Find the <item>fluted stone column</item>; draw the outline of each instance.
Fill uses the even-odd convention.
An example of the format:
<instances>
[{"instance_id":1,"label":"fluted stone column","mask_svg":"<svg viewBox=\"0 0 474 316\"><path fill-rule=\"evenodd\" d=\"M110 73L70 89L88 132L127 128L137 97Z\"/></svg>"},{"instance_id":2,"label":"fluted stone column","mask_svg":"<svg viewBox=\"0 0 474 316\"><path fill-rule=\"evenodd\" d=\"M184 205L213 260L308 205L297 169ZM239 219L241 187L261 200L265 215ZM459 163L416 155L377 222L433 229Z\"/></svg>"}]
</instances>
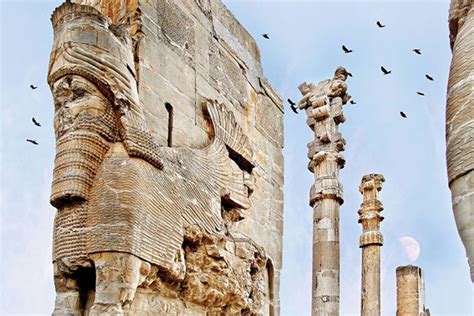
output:
<instances>
[{"instance_id":1,"label":"fluted stone column","mask_svg":"<svg viewBox=\"0 0 474 316\"><path fill-rule=\"evenodd\" d=\"M474 283L474 168L474 32L474 0L452 0L450 9L449 20L451 47L453 53L448 84L447 99L446 122L447 160L449 185L452 195L452 205L458 230L466 251L470 268L471 279Z\"/></svg>"},{"instance_id":2,"label":"fluted stone column","mask_svg":"<svg viewBox=\"0 0 474 316\"><path fill-rule=\"evenodd\" d=\"M363 231L360 237L360 247L362 250L362 275L361 298L361 316L379 316L381 312L380 287L380 266L381 260L380 249L383 244L383 237L380 231L380 222L384 219L379 213L384 209L378 197L379 192L382 188L382 184L385 180L383 175L375 174L363 176L359 190L363 196L363 201L358 212L359 216L359 223L362 224Z\"/></svg>"},{"instance_id":3,"label":"fluted stone column","mask_svg":"<svg viewBox=\"0 0 474 316\"><path fill-rule=\"evenodd\" d=\"M310 192L310 205L313 209L313 259L312 282L312 315L339 315L339 297L340 293L339 280L340 253L339 242L339 208L343 201L343 193L342 186L338 179L339 169L343 167L345 162L340 152L344 150L345 142L338 130L338 124L345 121L342 109L344 104L350 99L345 82L349 74L343 67L339 67L336 71L333 79L322 81L317 84L310 84L304 83L299 86L299 90L303 94L303 98L300 102L300 108L305 110L308 118L307 123L314 133L315 138L308 145L309 170L314 173L315 180Z\"/></svg>"},{"instance_id":4,"label":"fluted stone column","mask_svg":"<svg viewBox=\"0 0 474 316\"><path fill-rule=\"evenodd\" d=\"M429 311L425 306L425 296L424 275L422 269L416 266L408 265L406 266L400 266L396 268L397 288L397 309L396 316L429 316Z\"/></svg>"}]
</instances>

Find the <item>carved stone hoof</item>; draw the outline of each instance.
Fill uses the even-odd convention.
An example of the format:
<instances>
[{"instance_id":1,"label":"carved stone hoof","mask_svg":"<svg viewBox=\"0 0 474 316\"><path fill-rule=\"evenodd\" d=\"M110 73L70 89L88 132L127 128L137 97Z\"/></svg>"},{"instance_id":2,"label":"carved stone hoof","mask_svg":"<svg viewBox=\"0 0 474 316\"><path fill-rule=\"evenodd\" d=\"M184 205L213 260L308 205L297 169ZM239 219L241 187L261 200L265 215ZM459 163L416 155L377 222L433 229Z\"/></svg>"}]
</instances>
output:
<instances>
[{"instance_id":1,"label":"carved stone hoof","mask_svg":"<svg viewBox=\"0 0 474 316\"><path fill-rule=\"evenodd\" d=\"M89 314L89 316L97 316L104 315L119 316L124 315L124 313L121 304L112 304L94 303L91 308Z\"/></svg>"}]
</instances>

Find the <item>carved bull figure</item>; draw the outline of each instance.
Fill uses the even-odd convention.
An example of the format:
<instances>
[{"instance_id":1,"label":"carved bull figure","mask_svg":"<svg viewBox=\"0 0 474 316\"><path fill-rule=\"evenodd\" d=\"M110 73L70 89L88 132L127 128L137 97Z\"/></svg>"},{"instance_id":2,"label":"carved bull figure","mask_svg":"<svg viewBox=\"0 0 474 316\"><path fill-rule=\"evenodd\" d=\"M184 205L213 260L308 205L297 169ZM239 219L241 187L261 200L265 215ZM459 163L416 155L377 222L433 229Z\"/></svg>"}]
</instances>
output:
<instances>
[{"instance_id":1,"label":"carved bull figure","mask_svg":"<svg viewBox=\"0 0 474 316\"><path fill-rule=\"evenodd\" d=\"M126 27L113 25L109 19L91 7L67 2L54 11L52 18L55 34L54 46L51 55L48 79L55 101L55 116L54 120L57 145L51 197L51 204L57 208L54 230L53 255L57 296L55 314L81 315L87 309L90 314L121 314L133 300L137 287L147 282L152 272L158 270L170 280L183 280L183 242L187 230L220 237L224 229L221 204L224 200L235 208L249 208L249 197L252 191L251 171L242 169L233 159L229 158L229 153L252 166L253 156L249 141L235 121L233 114L222 105L210 101L204 106L211 125L211 142L204 148L173 148L159 146L147 128L142 107L138 98L136 72L131 40ZM264 256L259 256L256 264L257 270L265 265Z\"/></svg>"}]
</instances>

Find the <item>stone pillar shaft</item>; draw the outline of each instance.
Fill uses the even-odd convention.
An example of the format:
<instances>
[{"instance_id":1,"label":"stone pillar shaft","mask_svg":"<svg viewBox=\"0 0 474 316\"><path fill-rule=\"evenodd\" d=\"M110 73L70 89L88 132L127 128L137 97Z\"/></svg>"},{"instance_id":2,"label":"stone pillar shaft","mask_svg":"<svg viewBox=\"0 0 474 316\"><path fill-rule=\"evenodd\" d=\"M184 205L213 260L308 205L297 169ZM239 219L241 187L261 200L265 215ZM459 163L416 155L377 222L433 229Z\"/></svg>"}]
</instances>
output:
<instances>
[{"instance_id":1,"label":"stone pillar shaft","mask_svg":"<svg viewBox=\"0 0 474 316\"><path fill-rule=\"evenodd\" d=\"M359 210L359 223L362 224L363 231L360 237L360 248L362 248L362 267L361 304L361 316L379 316L381 313L380 284L380 264L381 260L380 249L383 244L383 237L380 231L380 223L384 218L379 214L383 209L382 203L378 200L378 194L381 189L385 178L381 175L372 174L363 176L359 190L363 195L363 202Z\"/></svg>"},{"instance_id":2,"label":"stone pillar shaft","mask_svg":"<svg viewBox=\"0 0 474 316\"><path fill-rule=\"evenodd\" d=\"M339 305L339 268L340 264L339 241L339 203L333 199L323 199L315 203L313 210L313 258L312 279L313 289L312 304L313 315L338 315Z\"/></svg>"},{"instance_id":3,"label":"stone pillar shaft","mask_svg":"<svg viewBox=\"0 0 474 316\"><path fill-rule=\"evenodd\" d=\"M474 1L452 0L450 9L449 20L452 54L452 58L447 91L446 124L447 164L449 185L452 197L452 206L458 231L465 248L470 268L471 279L474 283L474 196L471 192L474 192L474 96L472 92L474 85Z\"/></svg>"},{"instance_id":4,"label":"stone pillar shaft","mask_svg":"<svg viewBox=\"0 0 474 316\"><path fill-rule=\"evenodd\" d=\"M342 109L343 105L351 98L346 92L347 88L345 81L349 73L340 66L336 71L333 79L322 81L317 84L302 83L299 88L304 98L300 101L300 109L304 109L308 117L307 123L314 133L315 138L308 146L308 157L310 161L308 168L315 175L315 181L311 188L310 195L310 205L313 209L313 258L312 281L312 315L339 315L339 297L340 293L339 278L340 257L339 236L339 208L343 201L342 186L338 180L339 171L344 165L344 160L339 152L343 151L345 142L338 130L338 124L345 121Z\"/></svg>"},{"instance_id":5,"label":"stone pillar shaft","mask_svg":"<svg viewBox=\"0 0 474 316\"><path fill-rule=\"evenodd\" d=\"M397 288L397 309L396 316L425 316L427 311L425 308L425 293L423 272L422 269L416 266L409 265L407 266L401 266L396 268Z\"/></svg>"},{"instance_id":6,"label":"stone pillar shaft","mask_svg":"<svg viewBox=\"0 0 474 316\"><path fill-rule=\"evenodd\" d=\"M373 316L380 315L381 309L380 290L381 292L380 271L381 258L380 251L380 246L376 245L370 245L362 248L362 282L361 305L361 315L368 315Z\"/></svg>"}]
</instances>

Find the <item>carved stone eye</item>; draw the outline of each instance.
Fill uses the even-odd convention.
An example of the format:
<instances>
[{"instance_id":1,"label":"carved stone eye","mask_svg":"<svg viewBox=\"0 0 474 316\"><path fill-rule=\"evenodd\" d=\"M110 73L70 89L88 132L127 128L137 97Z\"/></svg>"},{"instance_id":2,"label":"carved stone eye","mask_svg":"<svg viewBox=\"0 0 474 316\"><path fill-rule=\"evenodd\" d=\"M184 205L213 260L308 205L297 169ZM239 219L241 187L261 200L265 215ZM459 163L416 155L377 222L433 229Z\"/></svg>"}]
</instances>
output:
<instances>
[{"instance_id":1,"label":"carved stone eye","mask_svg":"<svg viewBox=\"0 0 474 316\"><path fill-rule=\"evenodd\" d=\"M87 92L83 89L76 89L74 90L73 91L73 96L72 100L76 100L83 97L86 93Z\"/></svg>"}]
</instances>

